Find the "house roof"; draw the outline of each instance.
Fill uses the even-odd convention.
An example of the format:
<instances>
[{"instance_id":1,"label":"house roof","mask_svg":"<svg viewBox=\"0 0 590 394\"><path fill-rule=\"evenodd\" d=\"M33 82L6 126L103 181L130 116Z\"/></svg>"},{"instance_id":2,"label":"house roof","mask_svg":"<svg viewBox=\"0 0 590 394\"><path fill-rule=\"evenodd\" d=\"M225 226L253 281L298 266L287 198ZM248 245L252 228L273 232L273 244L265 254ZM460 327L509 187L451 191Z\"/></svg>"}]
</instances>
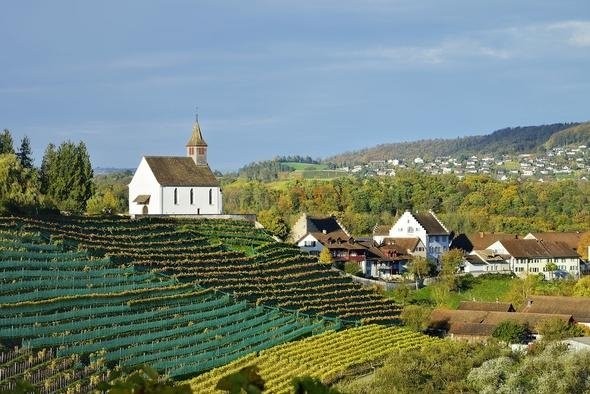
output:
<instances>
[{"instance_id":1,"label":"house roof","mask_svg":"<svg viewBox=\"0 0 590 394\"><path fill-rule=\"evenodd\" d=\"M458 309L461 310L491 311L506 312L515 312L515 309L511 303L495 302L488 302L466 301L461 301Z\"/></svg>"},{"instance_id":2,"label":"house roof","mask_svg":"<svg viewBox=\"0 0 590 394\"><path fill-rule=\"evenodd\" d=\"M219 182L211 170L208 165L196 165L192 158L188 157L175 157L153 156L146 156L145 159L152 171L158 182L162 186L216 187L219 187Z\"/></svg>"},{"instance_id":3,"label":"house roof","mask_svg":"<svg viewBox=\"0 0 590 394\"><path fill-rule=\"evenodd\" d=\"M427 234L434 235L448 235L449 232L436 217L432 212L419 212L411 214L420 224L425 230Z\"/></svg>"},{"instance_id":4,"label":"house roof","mask_svg":"<svg viewBox=\"0 0 590 394\"><path fill-rule=\"evenodd\" d=\"M466 252L470 252L474 250L482 250L486 249L494 243L499 241L518 238L518 235L505 233L495 233L475 232L477 233L463 234L463 233L456 236L451 243L451 248L455 248L465 250Z\"/></svg>"},{"instance_id":5,"label":"house roof","mask_svg":"<svg viewBox=\"0 0 590 394\"><path fill-rule=\"evenodd\" d=\"M574 320L571 314L526 313L512 312L485 311L473 310L457 310L435 309L430 316L430 327L433 328L448 330L454 324L460 323L479 324L483 324L492 326L496 326L502 322L508 320L514 321L520 323L526 323L532 331L540 321L553 318L557 318L566 322L573 322Z\"/></svg>"},{"instance_id":6,"label":"house roof","mask_svg":"<svg viewBox=\"0 0 590 394\"><path fill-rule=\"evenodd\" d=\"M313 236L323 245L331 249L363 250L366 250L365 246L358 243L355 239L351 237L342 230L338 230L330 233L316 232L309 233Z\"/></svg>"},{"instance_id":7,"label":"house roof","mask_svg":"<svg viewBox=\"0 0 590 394\"><path fill-rule=\"evenodd\" d=\"M584 297L543 296L533 296L529 298L529 302L522 312L525 313L540 313L563 314L571 314L576 322L590 323L590 298Z\"/></svg>"},{"instance_id":8,"label":"house roof","mask_svg":"<svg viewBox=\"0 0 590 394\"><path fill-rule=\"evenodd\" d=\"M533 239L511 239L501 241L501 243L510 255L516 258L564 258L568 257L575 258L579 258L579 255L566 244L562 242L556 242L544 241Z\"/></svg>"},{"instance_id":9,"label":"house roof","mask_svg":"<svg viewBox=\"0 0 590 394\"><path fill-rule=\"evenodd\" d=\"M487 324L475 323L451 323L448 333L453 335L466 336L491 336L496 326Z\"/></svg>"},{"instance_id":10,"label":"house roof","mask_svg":"<svg viewBox=\"0 0 590 394\"><path fill-rule=\"evenodd\" d=\"M195 122L193 126L192 132L191 136L186 145L187 147L190 146L207 146L207 145L202 135L202 134L199 123Z\"/></svg>"},{"instance_id":11,"label":"house roof","mask_svg":"<svg viewBox=\"0 0 590 394\"><path fill-rule=\"evenodd\" d=\"M385 236L389 235L389 232L392 226L390 225L375 225L373 229L373 235L378 236Z\"/></svg>"},{"instance_id":12,"label":"house roof","mask_svg":"<svg viewBox=\"0 0 590 394\"><path fill-rule=\"evenodd\" d=\"M413 252L421 241L418 237L412 238L402 238L388 237L383 239L383 245L394 246L400 249L405 253L409 250Z\"/></svg>"},{"instance_id":13,"label":"house roof","mask_svg":"<svg viewBox=\"0 0 590 394\"><path fill-rule=\"evenodd\" d=\"M307 220L310 228L309 229L310 232L323 232L330 233L338 231L343 231L348 237L349 235L344 228L340 225L335 217L331 216L321 217L307 216Z\"/></svg>"},{"instance_id":14,"label":"house roof","mask_svg":"<svg viewBox=\"0 0 590 394\"><path fill-rule=\"evenodd\" d=\"M540 240L554 242L562 242L566 244L573 250L577 249L582 233L578 232L542 232L540 233L529 233L529 235L532 235L535 239Z\"/></svg>"}]
</instances>

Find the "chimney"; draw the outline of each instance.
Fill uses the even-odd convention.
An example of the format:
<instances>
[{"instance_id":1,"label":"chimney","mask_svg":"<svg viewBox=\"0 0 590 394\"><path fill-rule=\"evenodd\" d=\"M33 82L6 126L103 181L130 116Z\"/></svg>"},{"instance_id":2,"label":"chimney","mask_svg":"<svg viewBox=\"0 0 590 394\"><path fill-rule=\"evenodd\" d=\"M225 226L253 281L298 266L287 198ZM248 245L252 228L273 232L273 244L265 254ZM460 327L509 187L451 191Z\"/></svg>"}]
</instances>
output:
<instances>
[{"instance_id":1,"label":"chimney","mask_svg":"<svg viewBox=\"0 0 590 394\"><path fill-rule=\"evenodd\" d=\"M531 307L533 303L533 300L529 299L527 302L527 307Z\"/></svg>"},{"instance_id":2,"label":"chimney","mask_svg":"<svg viewBox=\"0 0 590 394\"><path fill-rule=\"evenodd\" d=\"M323 229L322 232L323 234L327 234L327 230L325 229Z\"/></svg>"}]
</instances>

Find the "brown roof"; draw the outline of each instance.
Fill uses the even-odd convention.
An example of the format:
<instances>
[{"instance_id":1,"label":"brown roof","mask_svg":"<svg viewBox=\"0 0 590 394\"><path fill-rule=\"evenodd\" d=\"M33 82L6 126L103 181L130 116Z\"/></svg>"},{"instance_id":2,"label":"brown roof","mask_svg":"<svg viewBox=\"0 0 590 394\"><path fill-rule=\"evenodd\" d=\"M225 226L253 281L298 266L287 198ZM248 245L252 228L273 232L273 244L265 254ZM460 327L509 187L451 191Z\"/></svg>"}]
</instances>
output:
<instances>
[{"instance_id":1,"label":"brown roof","mask_svg":"<svg viewBox=\"0 0 590 394\"><path fill-rule=\"evenodd\" d=\"M385 236L389 235L389 232L392 226L390 225L375 225L373 229L373 235L381 236Z\"/></svg>"},{"instance_id":2,"label":"brown roof","mask_svg":"<svg viewBox=\"0 0 590 394\"><path fill-rule=\"evenodd\" d=\"M132 201L140 204L149 204L150 198L152 196L148 195L139 195Z\"/></svg>"},{"instance_id":3,"label":"brown roof","mask_svg":"<svg viewBox=\"0 0 590 394\"><path fill-rule=\"evenodd\" d=\"M534 239L510 239L501 241L502 244L511 256L518 258L564 258L566 257L579 258L579 255L566 244L562 242L558 242L542 241Z\"/></svg>"},{"instance_id":4,"label":"brown roof","mask_svg":"<svg viewBox=\"0 0 590 394\"><path fill-rule=\"evenodd\" d=\"M196 165L192 158L188 157L173 157L151 156L144 157L161 187L162 186L192 186L197 187L201 186L208 187L215 187L219 186L219 182L211 170L208 165Z\"/></svg>"},{"instance_id":5,"label":"brown roof","mask_svg":"<svg viewBox=\"0 0 590 394\"><path fill-rule=\"evenodd\" d=\"M202 133L198 122L195 122L193 126L192 133L190 138L186 145L187 146L207 146L207 145L202 135Z\"/></svg>"},{"instance_id":6,"label":"brown roof","mask_svg":"<svg viewBox=\"0 0 590 394\"><path fill-rule=\"evenodd\" d=\"M536 313L563 314L572 315L576 322L590 323L590 298L586 297L575 297L553 296L532 296L529 300L529 304L523 309L522 313Z\"/></svg>"},{"instance_id":7,"label":"brown roof","mask_svg":"<svg viewBox=\"0 0 590 394\"><path fill-rule=\"evenodd\" d=\"M330 249L336 249L359 250L365 250L366 247L358 243L355 239L351 237L342 230L338 230L330 233L325 234L322 232L312 232L311 234L322 244Z\"/></svg>"},{"instance_id":8,"label":"brown roof","mask_svg":"<svg viewBox=\"0 0 590 394\"><path fill-rule=\"evenodd\" d=\"M515 312L515 309L511 303L495 302L488 302L466 301L461 301L458 310L468 310L487 311L510 312Z\"/></svg>"},{"instance_id":9,"label":"brown roof","mask_svg":"<svg viewBox=\"0 0 590 394\"><path fill-rule=\"evenodd\" d=\"M451 323L448 333L453 335L464 336L491 336L496 326L493 325L477 323Z\"/></svg>"},{"instance_id":10,"label":"brown roof","mask_svg":"<svg viewBox=\"0 0 590 394\"><path fill-rule=\"evenodd\" d=\"M557 314L535 313L504 312L490 311L462 310L455 310L435 309L430 316L430 327L435 328L448 330L452 325L457 323L482 324L496 326L502 322L508 320L528 324L529 328L534 330L535 327L540 321L552 318L557 318L570 323L574 321L572 314Z\"/></svg>"},{"instance_id":11,"label":"brown roof","mask_svg":"<svg viewBox=\"0 0 590 394\"><path fill-rule=\"evenodd\" d=\"M486 249L494 243L500 241L518 238L518 235L505 233L493 233L475 232L477 233L464 234L460 234L452 241L451 246L453 248L459 248L469 252L473 250L482 250Z\"/></svg>"},{"instance_id":12,"label":"brown roof","mask_svg":"<svg viewBox=\"0 0 590 394\"><path fill-rule=\"evenodd\" d=\"M568 245L571 249L576 250L579 244L582 233L576 232L545 232L541 233L530 233L535 239L539 240L555 242L562 242Z\"/></svg>"},{"instance_id":13,"label":"brown roof","mask_svg":"<svg viewBox=\"0 0 590 394\"><path fill-rule=\"evenodd\" d=\"M420 224L425 230L427 234L432 235L448 235L449 231L439 222L435 215L431 212L422 212L418 213L413 213L412 215Z\"/></svg>"},{"instance_id":14,"label":"brown roof","mask_svg":"<svg viewBox=\"0 0 590 394\"><path fill-rule=\"evenodd\" d=\"M383 239L383 244L385 245L398 247L396 248L403 250L404 253L407 253L407 250L414 251L420 242L420 238L400 238L388 237Z\"/></svg>"}]
</instances>

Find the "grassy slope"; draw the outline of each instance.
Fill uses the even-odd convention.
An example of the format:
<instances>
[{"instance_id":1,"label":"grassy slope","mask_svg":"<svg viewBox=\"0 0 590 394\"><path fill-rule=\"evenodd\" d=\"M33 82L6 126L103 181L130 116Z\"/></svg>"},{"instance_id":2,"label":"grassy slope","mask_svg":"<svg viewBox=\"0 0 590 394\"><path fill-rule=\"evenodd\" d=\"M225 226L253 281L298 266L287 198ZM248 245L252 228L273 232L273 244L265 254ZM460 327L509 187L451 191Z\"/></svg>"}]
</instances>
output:
<instances>
[{"instance_id":1,"label":"grassy slope","mask_svg":"<svg viewBox=\"0 0 590 394\"><path fill-rule=\"evenodd\" d=\"M590 144L590 121L573 127L568 128L552 135L549 139L545 144L545 148L552 148L560 146L569 145L586 145Z\"/></svg>"}]
</instances>

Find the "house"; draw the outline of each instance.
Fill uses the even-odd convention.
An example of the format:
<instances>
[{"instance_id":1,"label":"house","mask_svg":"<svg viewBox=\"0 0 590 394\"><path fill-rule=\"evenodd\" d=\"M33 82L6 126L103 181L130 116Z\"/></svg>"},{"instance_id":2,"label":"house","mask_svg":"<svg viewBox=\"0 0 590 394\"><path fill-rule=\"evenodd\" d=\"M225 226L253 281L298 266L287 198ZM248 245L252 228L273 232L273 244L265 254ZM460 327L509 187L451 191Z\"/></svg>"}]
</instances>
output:
<instances>
[{"instance_id":1,"label":"house","mask_svg":"<svg viewBox=\"0 0 590 394\"><path fill-rule=\"evenodd\" d=\"M143 156L129 186L129 212L131 216L144 215L179 215L222 214L222 193L219 182L207 164L207 145L203 138L199 123L195 121L191 136L186 145L186 156L182 157L158 156Z\"/></svg>"},{"instance_id":2,"label":"house","mask_svg":"<svg viewBox=\"0 0 590 394\"><path fill-rule=\"evenodd\" d=\"M532 239L506 239L508 240L498 241L488 247L488 249L499 255L503 255L509 263L512 271L517 275L522 276L529 274L542 274L547 279L552 279L569 275L579 278L580 272L580 256L566 244L562 242L554 242ZM549 271L547 266L551 263L555 264L558 270L554 272Z\"/></svg>"},{"instance_id":3,"label":"house","mask_svg":"<svg viewBox=\"0 0 590 394\"><path fill-rule=\"evenodd\" d=\"M488 338L497 326L504 321L513 321L520 324L526 324L535 336L539 333L535 329L541 321L557 318L569 324L574 324L575 322L572 315L568 314L527 313L507 311L471 310L452 310L439 308L434 310L431 314L430 319L429 330L432 332L448 334L451 338L458 339L476 340Z\"/></svg>"},{"instance_id":4,"label":"house","mask_svg":"<svg viewBox=\"0 0 590 394\"><path fill-rule=\"evenodd\" d=\"M472 250L469 254L465 255L462 263L461 268L464 273L469 273L473 275L476 275L488 273L503 273L508 274L512 273L510 263L502 256L490 250Z\"/></svg>"},{"instance_id":5,"label":"house","mask_svg":"<svg viewBox=\"0 0 590 394\"><path fill-rule=\"evenodd\" d=\"M513 239L517 239L520 237L516 234L488 232L476 232L467 234L462 233L453 238L450 245L450 249L461 249L468 253L472 252L474 250L484 250L494 243L500 240Z\"/></svg>"},{"instance_id":6,"label":"house","mask_svg":"<svg viewBox=\"0 0 590 394\"><path fill-rule=\"evenodd\" d=\"M528 233L523 239L534 239L544 241L556 242L560 242L564 243L570 247L574 251L576 251L580 242L583 233L577 232L540 232L536 233Z\"/></svg>"},{"instance_id":7,"label":"house","mask_svg":"<svg viewBox=\"0 0 590 394\"><path fill-rule=\"evenodd\" d=\"M524 313L536 313L559 314L570 314L576 322L590 327L590 298L586 297L545 296L531 296L528 300L527 304L522 311Z\"/></svg>"},{"instance_id":8,"label":"house","mask_svg":"<svg viewBox=\"0 0 590 394\"><path fill-rule=\"evenodd\" d=\"M408 262L413 258L409 251L412 244L407 242L395 243L389 243L378 245L373 239L359 241L359 243L367 248L365 259L361 264L361 269L364 275L380 279L388 280L393 275L398 275L406 271ZM406 239L405 241L412 240Z\"/></svg>"},{"instance_id":9,"label":"house","mask_svg":"<svg viewBox=\"0 0 590 394\"><path fill-rule=\"evenodd\" d=\"M355 240L336 218L332 216L323 217L323 216L316 217L303 214L294 225L291 234L291 238L300 249L317 256L324 248L328 248L335 262L354 261L360 264L365 259L367 248Z\"/></svg>"},{"instance_id":10,"label":"house","mask_svg":"<svg viewBox=\"0 0 590 394\"><path fill-rule=\"evenodd\" d=\"M407 210L389 230L389 238L416 238L420 239L425 248L426 257L430 259L438 262L441 255L449 249L451 238L450 232L432 211L413 213Z\"/></svg>"}]
</instances>

